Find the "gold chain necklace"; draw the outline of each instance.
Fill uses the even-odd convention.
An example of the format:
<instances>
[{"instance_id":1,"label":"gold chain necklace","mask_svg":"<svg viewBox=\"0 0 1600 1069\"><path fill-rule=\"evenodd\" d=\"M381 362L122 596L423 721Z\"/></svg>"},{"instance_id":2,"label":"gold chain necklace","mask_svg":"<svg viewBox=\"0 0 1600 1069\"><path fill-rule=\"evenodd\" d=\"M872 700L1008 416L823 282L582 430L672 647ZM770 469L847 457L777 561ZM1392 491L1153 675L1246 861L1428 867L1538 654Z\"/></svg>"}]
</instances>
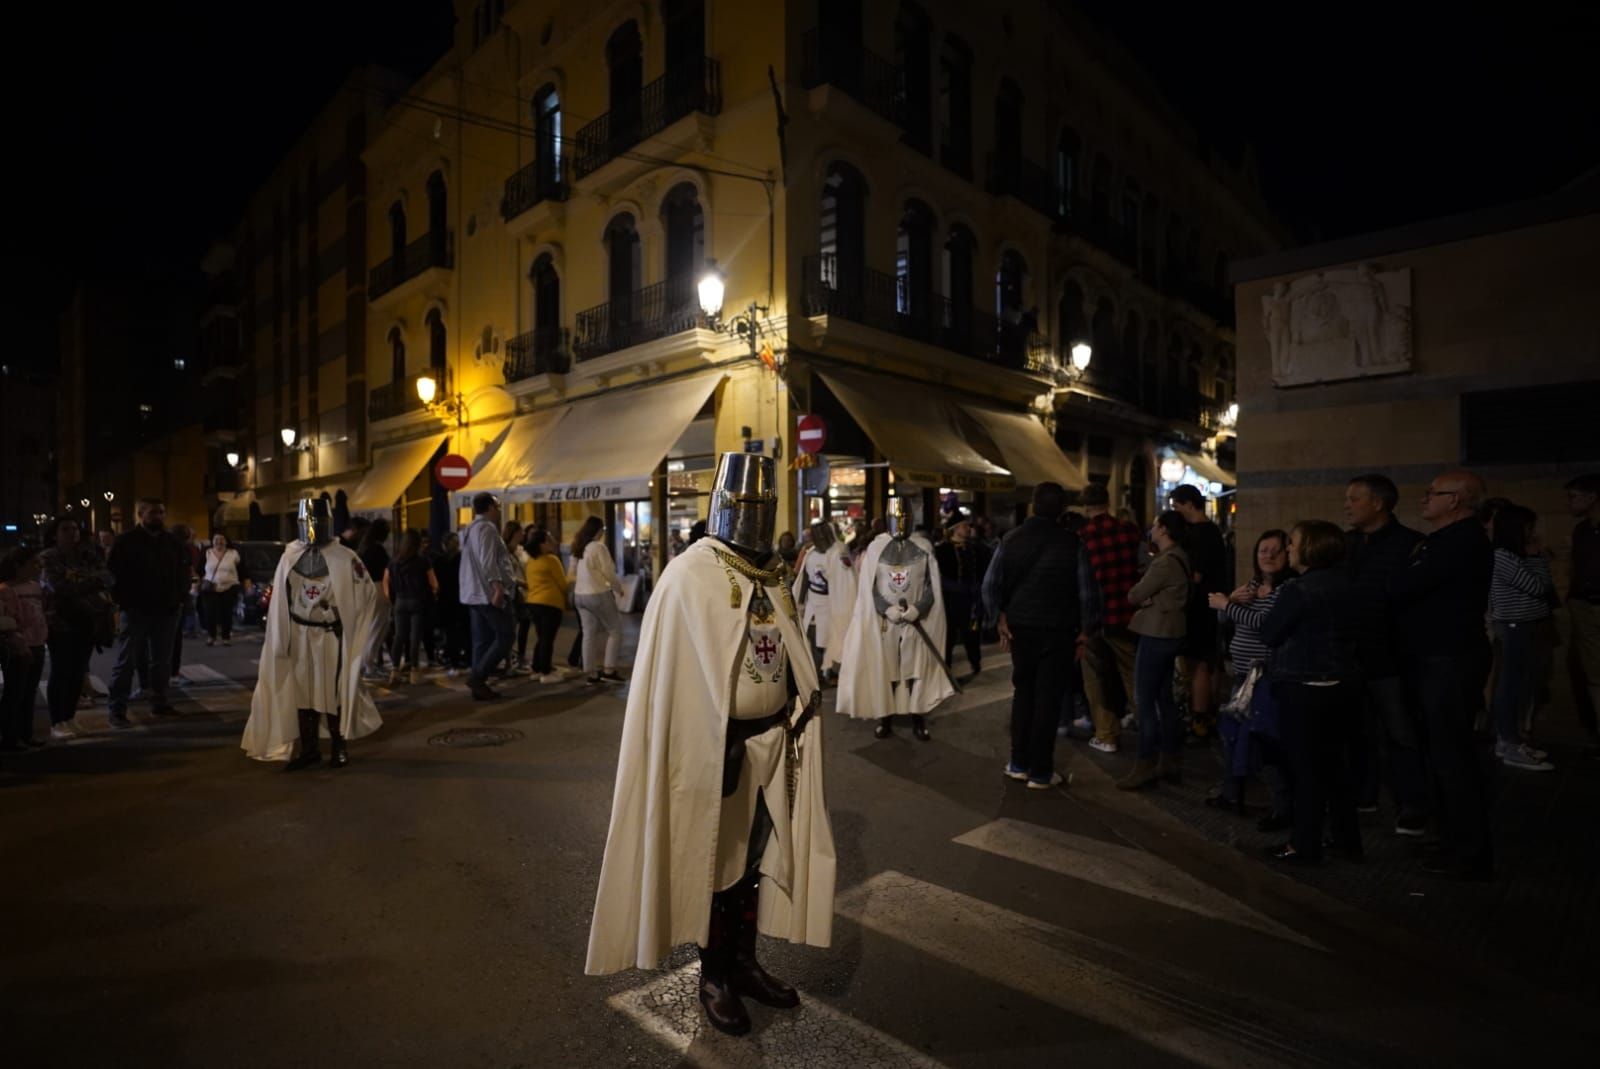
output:
<instances>
[{"instance_id":1,"label":"gold chain necklace","mask_svg":"<svg viewBox=\"0 0 1600 1069\"><path fill-rule=\"evenodd\" d=\"M737 555L727 553L719 548L712 547L724 568L730 582L730 606L737 609L741 603L741 591L733 573L742 575L763 586L778 586L787 611L792 619L797 613L787 579L787 567L780 557L772 569L761 569Z\"/></svg>"}]
</instances>

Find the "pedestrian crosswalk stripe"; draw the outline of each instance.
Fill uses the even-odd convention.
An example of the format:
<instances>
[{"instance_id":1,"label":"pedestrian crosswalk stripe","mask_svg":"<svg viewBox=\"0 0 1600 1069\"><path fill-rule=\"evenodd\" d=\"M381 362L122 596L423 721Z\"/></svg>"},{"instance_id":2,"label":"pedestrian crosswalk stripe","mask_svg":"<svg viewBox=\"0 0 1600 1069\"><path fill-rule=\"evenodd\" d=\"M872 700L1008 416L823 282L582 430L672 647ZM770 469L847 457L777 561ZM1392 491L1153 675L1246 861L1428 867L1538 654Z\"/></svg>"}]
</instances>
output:
<instances>
[{"instance_id":1,"label":"pedestrian crosswalk stripe","mask_svg":"<svg viewBox=\"0 0 1600 1069\"><path fill-rule=\"evenodd\" d=\"M182 672L192 682L188 688L169 688L169 696L180 696L199 705L225 722L243 719L248 716L252 691L240 683L207 665L196 663L183 665Z\"/></svg>"},{"instance_id":2,"label":"pedestrian crosswalk stripe","mask_svg":"<svg viewBox=\"0 0 1600 1069\"><path fill-rule=\"evenodd\" d=\"M1012 819L999 819L955 838L953 842L1151 901L1250 929L1316 950L1326 948L1156 856L1138 849Z\"/></svg>"},{"instance_id":3,"label":"pedestrian crosswalk stripe","mask_svg":"<svg viewBox=\"0 0 1600 1069\"><path fill-rule=\"evenodd\" d=\"M876 1067L887 1069L944 1069L943 1065L867 1024L803 994L799 1010L769 1011L753 1007L760 1026L747 1037L725 1037L706 1024L698 997L699 965L692 961L641 986L611 997L607 1002L687 1064L708 1069L742 1069L746 1067L812 1065Z\"/></svg>"},{"instance_id":4,"label":"pedestrian crosswalk stripe","mask_svg":"<svg viewBox=\"0 0 1600 1069\"><path fill-rule=\"evenodd\" d=\"M1131 976L1102 961L1131 961L1127 950L895 871L884 871L838 897L836 913L870 930L994 983L1122 1033L1194 1064L1227 1069L1243 1066L1336 1065L1339 1060L1320 1055L1309 1038L1296 1037L1284 1011L1275 1019L1240 1004L1215 1009L1179 993L1208 991L1206 981L1158 961L1141 958L1132 961L1141 973L1161 977L1160 986Z\"/></svg>"}]
</instances>

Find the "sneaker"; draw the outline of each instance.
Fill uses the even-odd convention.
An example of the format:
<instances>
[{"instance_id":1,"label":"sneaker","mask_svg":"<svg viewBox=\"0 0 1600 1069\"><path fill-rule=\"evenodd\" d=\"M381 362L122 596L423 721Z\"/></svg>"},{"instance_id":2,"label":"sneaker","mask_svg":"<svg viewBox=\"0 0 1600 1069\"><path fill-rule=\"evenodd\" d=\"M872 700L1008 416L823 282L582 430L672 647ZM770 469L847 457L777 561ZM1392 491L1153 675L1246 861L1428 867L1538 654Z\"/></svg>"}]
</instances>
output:
<instances>
[{"instance_id":1,"label":"sneaker","mask_svg":"<svg viewBox=\"0 0 1600 1069\"><path fill-rule=\"evenodd\" d=\"M565 682L566 677L560 673L554 672L551 672L538 675L538 681L542 684L557 684Z\"/></svg>"},{"instance_id":2,"label":"sneaker","mask_svg":"<svg viewBox=\"0 0 1600 1069\"><path fill-rule=\"evenodd\" d=\"M1525 743L1508 743L1497 739L1495 746L1495 757L1502 760L1507 754L1520 750L1524 753L1540 761L1546 760L1549 756L1548 752Z\"/></svg>"},{"instance_id":3,"label":"sneaker","mask_svg":"<svg viewBox=\"0 0 1600 1069\"><path fill-rule=\"evenodd\" d=\"M1119 745L1117 740L1103 740L1099 738L1091 738L1088 745L1093 749L1105 753L1117 753L1119 750Z\"/></svg>"},{"instance_id":4,"label":"sneaker","mask_svg":"<svg viewBox=\"0 0 1600 1069\"><path fill-rule=\"evenodd\" d=\"M1026 781L1028 777L1027 771L1009 763L1003 769L1003 773L1007 778L1018 781Z\"/></svg>"},{"instance_id":5,"label":"sneaker","mask_svg":"<svg viewBox=\"0 0 1600 1069\"><path fill-rule=\"evenodd\" d=\"M1026 785L1028 789L1039 790L1048 790L1069 783L1070 779L1057 772L1047 781L1037 781L1030 778Z\"/></svg>"},{"instance_id":6,"label":"sneaker","mask_svg":"<svg viewBox=\"0 0 1600 1069\"><path fill-rule=\"evenodd\" d=\"M171 685L182 687L188 686L191 681L180 673L172 676L169 681Z\"/></svg>"},{"instance_id":7,"label":"sneaker","mask_svg":"<svg viewBox=\"0 0 1600 1069\"><path fill-rule=\"evenodd\" d=\"M1536 756L1537 751L1533 751L1525 745L1519 745L1509 750L1500 755L1501 762L1508 767L1529 771L1552 771L1554 766L1542 757Z\"/></svg>"},{"instance_id":8,"label":"sneaker","mask_svg":"<svg viewBox=\"0 0 1600 1069\"><path fill-rule=\"evenodd\" d=\"M1403 815L1397 819L1395 827L1395 834L1407 837L1423 837L1426 831L1427 821L1426 816L1410 815Z\"/></svg>"},{"instance_id":9,"label":"sneaker","mask_svg":"<svg viewBox=\"0 0 1600 1069\"><path fill-rule=\"evenodd\" d=\"M49 735L51 739L61 741L70 740L77 737L77 733L72 729L70 720L53 725L50 729Z\"/></svg>"},{"instance_id":10,"label":"sneaker","mask_svg":"<svg viewBox=\"0 0 1600 1069\"><path fill-rule=\"evenodd\" d=\"M1092 721L1088 716L1080 716L1071 723L1071 727L1073 735L1080 738L1091 736L1094 732Z\"/></svg>"},{"instance_id":11,"label":"sneaker","mask_svg":"<svg viewBox=\"0 0 1600 1069\"><path fill-rule=\"evenodd\" d=\"M1138 731L1138 721L1136 713L1128 713L1121 719L1121 724L1124 729Z\"/></svg>"}]
</instances>

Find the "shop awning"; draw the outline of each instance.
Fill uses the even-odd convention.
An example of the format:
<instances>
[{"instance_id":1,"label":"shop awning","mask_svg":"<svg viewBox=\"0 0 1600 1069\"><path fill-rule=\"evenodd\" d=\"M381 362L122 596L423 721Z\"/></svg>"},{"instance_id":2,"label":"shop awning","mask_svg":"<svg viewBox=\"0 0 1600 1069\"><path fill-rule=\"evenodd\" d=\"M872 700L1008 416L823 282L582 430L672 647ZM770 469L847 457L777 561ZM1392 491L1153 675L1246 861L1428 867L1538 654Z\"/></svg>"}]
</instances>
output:
<instances>
[{"instance_id":1,"label":"shop awning","mask_svg":"<svg viewBox=\"0 0 1600 1069\"><path fill-rule=\"evenodd\" d=\"M1226 486L1235 486L1237 481L1236 476L1222 468L1214 459L1203 454L1181 451L1175 451L1177 457L1181 460L1198 475L1210 482L1216 482Z\"/></svg>"},{"instance_id":2,"label":"shop awning","mask_svg":"<svg viewBox=\"0 0 1600 1069\"><path fill-rule=\"evenodd\" d=\"M360 483L347 497L350 512L387 512L394 508L403 493L448 436L443 432L418 439L381 447L374 450L372 465Z\"/></svg>"},{"instance_id":3,"label":"shop awning","mask_svg":"<svg viewBox=\"0 0 1600 1069\"><path fill-rule=\"evenodd\" d=\"M962 406L983 428L994 442L1019 486L1036 486L1044 482L1056 482L1069 491L1082 490L1088 483L1079 466L1062 452L1038 418L1026 412L1010 410L979 402L961 401Z\"/></svg>"},{"instance_id":4,"label":"shop awning","mask_svg":"<svg viewBox=\"0 0 1600 1069\"><path fill-rule=\"evenodd\" d=\"M650 480L668 452L695 418L723 376L719 371L634 389L624 389L571 403L560 420L560 435L545 435L546 446L535 457L526 484L533 501L544 502L630 500L650 497Z\"/></svg>"},{"instance_id":5,"label":"shop awning","mask_svg":"<svg viewBox=\"0 0 1600 1069\"><path fill-rule=\"evenodd\" d=\"M897 479L916 485L977 490L1005 490L1017 484L1011 472L985 458L969 443L962 429L964 414L954 394L931 386L869 373L829 369L817 373L892 466Z\"/></svg>"},{"instance_id":6,"label":"shop awning","mask_svg":"<svg viewBox=\"0 0 1600 1069\"><path fill-rule=\"evenodd\" d=\"M457 492L457 498L468 498L477 493L486 491L499 494L509 499L526 499L537 458L554 445L554 432L569 410L565 407L556 407L523 415L514 420L492 455L467 486Z\"/></svg>"}]
</instances>

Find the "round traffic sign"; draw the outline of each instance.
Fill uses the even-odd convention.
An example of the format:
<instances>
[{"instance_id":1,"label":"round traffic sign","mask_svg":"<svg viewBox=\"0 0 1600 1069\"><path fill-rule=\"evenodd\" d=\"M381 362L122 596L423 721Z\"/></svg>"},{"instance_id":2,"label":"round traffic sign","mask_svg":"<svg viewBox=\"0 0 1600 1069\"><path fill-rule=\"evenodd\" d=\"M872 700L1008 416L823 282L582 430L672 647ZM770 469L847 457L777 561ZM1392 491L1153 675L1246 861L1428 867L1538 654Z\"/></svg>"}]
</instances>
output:
<instances>
[{"instance_id":1,"label":"round traffic sign","mask_svg":"<svg viewBox=\"0 0 1600 1069\"><path fill-rule=\"evenodd\" d=\"M472 470L470 462L460 455L450 454L441 458L435 465L434 472L437 482L446 490L453 491L461 489L467 485L471 478Z\"/></svg>"},{"instance_id":2,"label":"round traffic sign","mask_svg":"<svg viewBox=\"0 0 1600 1069\"><path fill-rule=\"evenodd\" d=\"M826 443L826 425L821 416L809 413L800 416L797 425L797 448L804 453L813 454L821 452Z\"/></svg>"}]
</instances>

